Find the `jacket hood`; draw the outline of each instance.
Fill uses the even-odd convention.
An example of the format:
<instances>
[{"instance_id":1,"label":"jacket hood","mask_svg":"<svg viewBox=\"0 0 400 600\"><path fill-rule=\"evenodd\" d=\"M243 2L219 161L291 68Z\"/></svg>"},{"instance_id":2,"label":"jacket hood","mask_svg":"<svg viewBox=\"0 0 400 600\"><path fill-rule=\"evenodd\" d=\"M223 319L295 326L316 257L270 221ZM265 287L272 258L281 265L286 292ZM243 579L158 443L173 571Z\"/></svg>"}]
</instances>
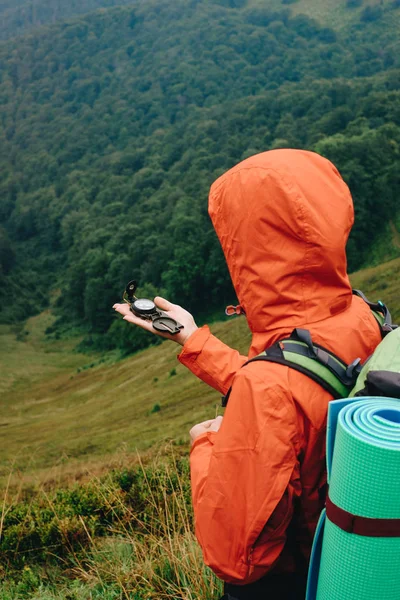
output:
<instances>
[{"instance_id":1,"label":"jacket hood","mask_svg":"<svg viewBox=\"0 0 400 600\"><path fill-rule=\"evenodd\" d=\"M350 192L334 165L326 159L312 152L288 149L281 149L258 154L238 164L213 183L209 197L209 213L223 249L237 297L246 313L249 326L253 334L252 355L261 352L267 342L271 343L296 327L306 327L345 310L351 305L352 293L347 271L345 247L354 219L353 205Z\"/></svg>"}]
</instances>

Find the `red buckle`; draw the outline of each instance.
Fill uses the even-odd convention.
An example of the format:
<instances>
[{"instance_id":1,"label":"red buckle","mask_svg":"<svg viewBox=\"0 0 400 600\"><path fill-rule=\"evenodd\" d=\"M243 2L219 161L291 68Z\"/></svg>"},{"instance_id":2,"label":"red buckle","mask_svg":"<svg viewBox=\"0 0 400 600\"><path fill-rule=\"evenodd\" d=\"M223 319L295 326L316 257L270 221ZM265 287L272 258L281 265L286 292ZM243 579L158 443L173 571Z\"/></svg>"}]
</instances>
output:
<instances>
[{"instance_id":1,"label":"red buckle","mask_svg":"<svg viewBox=\"0 0 400 600\"><path fill-rule=\"evenodd\" d=\"M233 306L235 305L228 305L225 310L225 314L228 316L240 315L245 314L245 313L241 305Z\"/></svg>"}]
</instances>

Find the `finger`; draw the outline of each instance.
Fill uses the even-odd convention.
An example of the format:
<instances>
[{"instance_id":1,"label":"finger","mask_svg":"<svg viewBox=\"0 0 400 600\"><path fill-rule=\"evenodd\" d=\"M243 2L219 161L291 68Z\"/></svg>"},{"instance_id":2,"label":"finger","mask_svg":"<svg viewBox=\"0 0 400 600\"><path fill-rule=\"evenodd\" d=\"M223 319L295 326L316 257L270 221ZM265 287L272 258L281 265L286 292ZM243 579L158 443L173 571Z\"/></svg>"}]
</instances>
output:
<instances>
[{"instance_id":1,"label":"finger","mask_svg":"<svg viewBox=\"0 0 400 600\"><path fill-rule=\"evenodd\" d=\"M143 329L161 337L165 339L174 339L169 333L165 332L165 333L155 330L151 321L145 320L135 316L133 313L129 312L128 314L123 317L123 320L127 321L142 328Z\"/></svg>"},{"instance_id":2,"label":"finger","mask_svg":"<svg viewBox=\"0 0 400 600\"><path fill-rule=\"evenodd\" d=\"M130 307L127 303L116 303L113 307L115 311L123 315L123 319L129 322L142 328L143 329L159 336L166 339L174 339L169 333L165 332L166 333L160 332L155 330L151 321L145 320L138 317L131 312Z\"/></svg>"},{"instance_id":3,"label":"finger","mask_svg":"<svg viewBox=\"0 0 400 600\"><path fill-rule=\"evenodd\" d=\"M222 424L222 417L220 417L215 419L209 428L209 431L217 432L219 431Z\"/></svg>"},{"instance_id":4,"label":"finger","mask_svg":"<svg viewBox=\"0 0 400 600\"><path fill-rule=\"evenodd\" d=\"M214 419L210 419L210 420L205 421L197 425L200 426L201 426L205 428L209 428L214 421Z\"/></svg>"},{"instance_id":5,"label":"finger","mask_svg":"<svg viewBox=\"0 0 400 600\"><path fill-rule=\"evenodd\" d=\"M203 422L192 427L189 432L190 436L192 439L196 438L203 433L204 433L209 429L205 427L204 426Z\"/></svg>"},{"instance_id":6,"label":"finger","mask_svg":"<svg viewBox=\"0 0 400 600\"><path fill-rule=\"evenodd\" d=\"M170 302L162 297L156 296L154 299L155 304L161 309L166 311L171 310L173 309L175 305Z\"/></svg>"},{"instance_id":7,"label":"finger","mask_svg":"<svg viewBox=\"0 0 400 600\"><path fill-rule=\"evenodd\" d=\"M151 321L146 321L148 320L141 319L135 316L131 313L129 313L123 317L123 321L124 320L139 326L144 329L153 333L155 333L153 326Z\"/></svg>"},{"instance_id":8,"label":"finger","mask_svg":"<svg viewBox=\"0 0 400 600\"><path fill-rule=\"evenodd\" d=\"M194 435L198 427L198 425L196 425L192 427L189 431L189 435L192 436Z\"/></svg>"},{"instance_id":9,"label":"finger","mask_svg":"<svg viewBox=\"0 0 400 600\"><path fill-rule=\"evenodd\" d=\"M212 420L208 421L206 421L195 425L189 430L190 435L195 435L198 431L202 431L210 426Z\"/></svg>"},{"instance_id":10,"label":"finger","mask_svg":"<svg viewBox=\"0 0 400 600\"><path fill-rule=\"evenodd\" d=\"M127 315L131 313L129 305L125 303L121 304L118 303L113 305L113 307L115 311L123 315Z\"/></svg>"}]
</instances>

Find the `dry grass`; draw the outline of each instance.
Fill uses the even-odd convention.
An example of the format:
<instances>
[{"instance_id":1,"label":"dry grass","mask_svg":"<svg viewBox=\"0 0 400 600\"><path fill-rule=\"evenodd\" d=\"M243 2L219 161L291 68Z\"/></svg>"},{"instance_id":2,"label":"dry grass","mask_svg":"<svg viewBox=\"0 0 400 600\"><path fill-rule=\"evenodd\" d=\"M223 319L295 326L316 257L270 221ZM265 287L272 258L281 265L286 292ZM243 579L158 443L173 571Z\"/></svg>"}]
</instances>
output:
<instances>
[{"instance_id":1,"label":"dry grass","mask_svg":"<svg viewBox=\"0 0 400 600\"><path fill-rule=\"evenodd\" d=\"M166 438L173 439L182 444L188 444L188 431L193 424L214 415L221 396L198 380L175 360L180 347L170 342L151 348L125 360L100 362L101 358L73 353L71 342L46 341L44 333L50 315L45 314L28 321L26 327L29 334L18 341L10 328L2 327L0 353L2 397L0 419L4 442L0 450L0 476L6 478L13 464L13 481L16 485L20 476L26 481L26 473L59 481L76 473L83 478L88 469L97 473L123 456L126 461L138 449L145 451ZM216 334L232 346L245 352L250 340L246 322L239 319L233 322L217 324L213 329ZM154 404L160 404L160 412L151 412Z\"/></svg>"},{"instance_id":2,"label":"dry grass","mask_svg":"<svg viewBox=\"0 0 400 600\"><path fill-rule=\"evenodd\" d=\"M178 489L173 489L172 493L167 493L164 486L154 490L148 483L148 498L155 516L154 520L151 524L137 523L143 528L147 530L145 535L136 536L122 521L113 531L113 537L92 543L90 560L86 559L84 566L78 566L75 572L81 579L101 584L116 582L128 599L132 593L140 591L152 599L197 600L206 600L219 597L222 593L222 585L204 564L200 549L192 532L191 519L185 498L183 481L179 480ZM137 519L133 510L128 517L133 524ZM160 504L157 499L161 494L163 500ZM168 475L173 475L171 470Z\"/></svg>"},{"instance_id":3,"label":"dry grass","mask_svg":"<svg viewBox=\"0 0 400 600\"><path fill-rule=\"evenodd\" d=\"M114 516L105 536L95 538L85 523L90 523L91 516L84 511L84 516L78 516L84 536L78 546L72 544L70 535L71 519L65 517L65 506L61 506L59 497L47 492L43 486L34 497L25 502L49 507L61 532L65 527L63 560L57 568L38 564L28 553L18 571L10 572L4 571L0 588L0 599L5 600L19 600L23 598L35 598L39 600L112 600L118 599L143 600L216 600L222 596L222 584L204 564L201 551L192 532L192 516L186 471L182 472L173 449L169 446L145 466L140 465L143 476L139 505L135 505L132 497L115 488L115 481L109 478L99 479L92 476L90 487L104 510ZM8 498L4 503L2 515L15 504ZM46 551L50 558L53 550L50 546ZM145 513L141 504L144 498L146 502ZM146 521L140 519L139 514L146 514Z\"/></svg>"},{"instance_id":4,"label":"dry grass","mask_svg":"<svg viewBox=\"0 0 400 600\"><path fill-rule=\"evenodd\" d=\"M399 292L400 270L400 258L397 258L381 265L362 270L352 275L351 279L353 287L363 290L372 302L380 299L386 303L390 310L394 321L400 324L400 311Z\"/></svg>"}]
</instances>

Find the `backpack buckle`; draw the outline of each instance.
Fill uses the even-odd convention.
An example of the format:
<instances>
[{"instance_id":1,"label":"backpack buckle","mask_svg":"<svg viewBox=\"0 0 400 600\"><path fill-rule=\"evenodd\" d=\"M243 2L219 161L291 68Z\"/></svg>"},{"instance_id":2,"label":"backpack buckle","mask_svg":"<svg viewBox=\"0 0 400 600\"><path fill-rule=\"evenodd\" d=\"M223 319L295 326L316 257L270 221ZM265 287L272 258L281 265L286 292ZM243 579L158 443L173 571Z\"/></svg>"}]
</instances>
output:
<instances>
[{"instance_id":1,"label":"backpack buckle","mask_svg":"<svg viewBox=\"0 0 400 600\"><path fill-rule=\"evenodd\" d=\"M316 349L313 344L310 332L305 329L295 328L291 334L291 338L299 340L307 346L309 352L309 356L313 358L317 358L317 353Z\"/></svg>"},{"instance_id":2,"label":"backpack buckle","mask_svg":"<svg viewBox=\"0 0 400 600\"><path fill-rule=\"evenodd\" d=\"M235 305L230 305L226 307L225 312L226 315L229 316L240 315L238 316L245 314L245 312L241 306L242 305L233 306Z\"/></svg>"},{"instance_id":3,"label":"backpack buckle","mask_svg":"<svg viewBox=\"0 0 400 600\"><path fill-rule=\"evenodd\" d=\"M349 365L348 366L346 370L346 377L348 377L351 382L355 381L359 374L362 368L361 362L361 358L357 358Z\"/></svg>"}]
</instances>

